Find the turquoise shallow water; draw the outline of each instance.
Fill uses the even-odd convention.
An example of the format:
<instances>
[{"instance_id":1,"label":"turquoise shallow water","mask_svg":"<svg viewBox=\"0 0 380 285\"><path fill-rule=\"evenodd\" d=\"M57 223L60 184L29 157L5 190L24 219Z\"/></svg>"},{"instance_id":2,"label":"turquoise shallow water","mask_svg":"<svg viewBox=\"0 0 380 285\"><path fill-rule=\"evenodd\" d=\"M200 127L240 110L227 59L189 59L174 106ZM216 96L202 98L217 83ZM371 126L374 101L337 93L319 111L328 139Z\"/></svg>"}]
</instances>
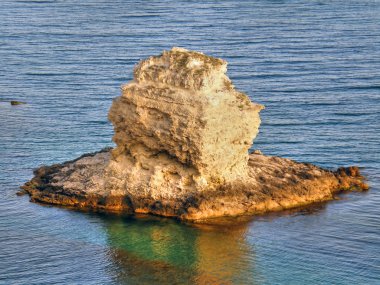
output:
<instances>
[{"instance_id":1,"label":"turquoise shallow water","mask_svg":"<svg viewBox=\"0 0 380 285\"><path fill-rule=\"evenodd\" d=\"M380 126L380 0L318 1L111 1L76 1L72 0L10 1L4 0L0 5L0 284L380 284L380 154L379 138ZM81 154L112 145L112 127L106 119L112 98L119 94L119 86L131 79L133 65L139 60L173 46L182 46L226 59L229 63L228 73L237 87L248 93L253 100L267 106L262 113L262 125L255 146L267 154L282 156L331 168L343 165L360 165L372 188L368 193L344 195L337 201L296 212L257 217L225 226L199 226L183 224L172 220L150 217L131 217L85 213L29 203L27 197L15 197L18 187L30 178L34 167L75 158ZM12 106L4 101L15 100L27 101L28 105Z\"/></svg>"}]
</instances>

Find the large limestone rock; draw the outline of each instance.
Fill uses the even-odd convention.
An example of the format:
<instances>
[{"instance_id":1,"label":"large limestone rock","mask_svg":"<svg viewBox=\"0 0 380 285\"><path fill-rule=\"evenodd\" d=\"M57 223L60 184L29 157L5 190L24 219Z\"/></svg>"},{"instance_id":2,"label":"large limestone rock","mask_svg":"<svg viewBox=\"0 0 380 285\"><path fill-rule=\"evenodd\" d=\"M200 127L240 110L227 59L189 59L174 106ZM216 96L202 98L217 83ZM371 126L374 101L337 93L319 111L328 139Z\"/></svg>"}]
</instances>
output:
<instances>
[{"instance_id":1,"label":"large limestone rock","mask_svg":"<svg viewBox=\"0 0 380 285\"><path fill-rule=\"evenodd\" d=\"M122 87L122 95L115 99L109 113L109 119L113 123L115 131L114 140L117 146L113 153L113 159L110 165L110 170L120 174L117 189L122 191L139 192L148 192L157 197L175 195L179 192L209 189L226 182L238 179L246 179L248 174L248 150L257 134L260 122L259 111L264 107L251 102L246 95L236 90L226 75L227 65L226 61L176 47L156 57L151 57L139 63L134 70L134 80ZM128 190L122 187L126 182Z\"/></svg>"},{"instance_id":2,"label":"large limestone rock","mask_svg":"<svg viewBox=\"0 0 380 285\"><path fill-rule=\"evenodd\" d=\"M263 106L251 102L246 95L236 90L226 74L227 62L200 53L178 48L173 49L155 57L151 57L139 63L134 70L134 80L122 87L122 95L114 100L108 116L114 127L116 148L103 150L62 164L41 167L35 171L35 177L22 187L31 197L32 201L103 210L148 213L191 220L200 220L228 215L240 215L282 210L331 199L343 189L368 189L356 168L343 168L333 172L309 164L299 163L287 159L265 156L259 153L248 155L248 150L257 134L260 123L259 113Z\"/></svg>"}]
</instances>

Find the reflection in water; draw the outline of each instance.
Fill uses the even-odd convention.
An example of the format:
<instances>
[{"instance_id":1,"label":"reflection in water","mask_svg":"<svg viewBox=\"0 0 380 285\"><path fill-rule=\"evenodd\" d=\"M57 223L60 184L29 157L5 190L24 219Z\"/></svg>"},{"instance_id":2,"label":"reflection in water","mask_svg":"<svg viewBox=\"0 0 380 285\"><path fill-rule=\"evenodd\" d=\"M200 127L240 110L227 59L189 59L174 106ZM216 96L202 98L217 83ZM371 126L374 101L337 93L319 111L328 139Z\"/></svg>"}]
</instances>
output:
<instances>
[{"instance_id":1,"label":"reflection in water","mask_svg":"<svg viewBox=\"0 0 380 285\"><path fill-rule=\"evenodd\" d=\"M254 254L253 250L245 241L246 224L222 226L185 225L172 220L145 216L137 218L133 217L109 216L104 215L103 218L108 237L108 242L111 249L110 256L117 269L112 271L118 283L129 284L252 284L255 271L253 258Z\"/></svg>"},{"instance_id":2,"label":"reflection in water","mask_svg":"<svg viewBox=\"0 0 380 285\"><path fill-rule=\"evenodd\" d=\"M123 284L253 284L262 282L262 276L255 267L255 254L253 245L247 242L247 231L253 220L252 216L214 219L210 224L186 224L170 219L145 215L129 216L100 214L100 217L104 223L110 251L109 255L116 268L110 270L117 282ZM317 203L311 206L275 213L267 214L255 219L268 221L283 216L312 215L325 210L326 203Z\"/></svg>"}]
</instances>

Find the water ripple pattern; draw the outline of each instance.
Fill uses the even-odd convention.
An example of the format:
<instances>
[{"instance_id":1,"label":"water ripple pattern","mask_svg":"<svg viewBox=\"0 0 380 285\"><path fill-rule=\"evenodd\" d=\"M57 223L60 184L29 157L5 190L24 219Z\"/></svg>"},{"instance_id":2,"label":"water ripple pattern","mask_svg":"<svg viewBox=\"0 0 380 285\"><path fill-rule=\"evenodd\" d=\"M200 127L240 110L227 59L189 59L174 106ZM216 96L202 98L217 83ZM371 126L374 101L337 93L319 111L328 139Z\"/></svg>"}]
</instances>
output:
<instances>
[{"instance_id":1,"label":"water ripple pattern","mask_svg":"<svg viewBox=\"0 0 380 285\"><path fill-rule=\"evenodd\" d=\"M0 7L0 284L359 284L380 284L380 161L380 0L329 0L190 1L20 0L2 0ZM228 73L235 85L266 108L262 113L262 128L253 148L270 155L278 155L327 167L355 164L360 166L368 177L371 191L366 194L343 195L340 200L295 212L258 217L226 226L199 226L183 224L171 220L149 217L130 217L85 213L30 203L27 197L16 197L17 187L32 177L32 169L42 164L50 164L75 158L81 154L112 145L112 127L107 120L107 112L113 98L120 93L120 85L131 80L133 67L139 60L174 46L185 47L226 59L229 63ZM27 105L11 106L10 100L26 101Z\"/></svg>"}]
</instances>

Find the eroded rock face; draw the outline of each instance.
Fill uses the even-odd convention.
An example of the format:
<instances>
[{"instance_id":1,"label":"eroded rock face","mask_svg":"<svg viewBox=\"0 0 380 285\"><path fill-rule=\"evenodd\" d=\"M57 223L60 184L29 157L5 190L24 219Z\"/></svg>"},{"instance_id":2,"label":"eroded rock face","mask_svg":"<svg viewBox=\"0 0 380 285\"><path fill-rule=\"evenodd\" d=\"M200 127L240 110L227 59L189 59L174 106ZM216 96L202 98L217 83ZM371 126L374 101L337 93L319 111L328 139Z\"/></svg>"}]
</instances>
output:
<instances>
[{"instance_id":1,"label":"eroded rock face","mask_svg":"<svg viewBox=\"0 0 380 285\"><path fill-rule=\"evenodd\" d=\"M260 123L259 113L263 106L251 102L246 95L236 90L226 75L227 65L226 61L176 47L169 51L164 51L162 55L148 58L137 65L134 72L134 80L122 87L122 95L115 99L109 113L109 119L113 123L115 131L114 140L117 146L113 154L113 160L110 165L110 170L118 172L122 171L121 180L126 179L130 191L138 191L142 188L159 196L166 192L171 192L200 190L238 179L246 179L248 172L248 150L257 134Z\"/></svg>"},{"instance_id":2,"label":"eroded rock face","mask_svg":"<svg viewBox=\"0 0 380 285\"><path fill-rule=\"evenodd\" d=\"M367 190L367 186L356 168L343 168L333 172L308 164L299 163L283 158L265 156L258 152L248 155L248 150L257 134L260 123L259 113L263 106L251 102L246 95L236 90L226 75L226 61L176 47L158 56L149 58L139 63L135 68L133 81L122 87L122 95L114 100L108 116L114 127L116 148L103 150L62 164L41 167L35 171L35 177L22 187L31 197L32 201L84 208L156 214L190 220L202 220L214 217L251 214L282 210L332 199L335 193L345 190Z\"/></svg>"},{"instance_id":3,"label":"eroded rock face","mask_svg":"<svg viewBox=\"0 0 380 285\"><path fill-rule=\"evenodd\" d=\"M35 171L35 177L22 187L31 197L31 201L81 208L132 213L136 212L175 217L186 220L201 221L216 217L254 214L284 210L333 199L334 195L342 191L357 190L367 190L368 186L363 182L363 178L356 167L341 168L334 172L326 170L310 164L300 163L285 158L273 157L253 153L249 155L249 171L247 179L234 181L219 185L216 189L209 188L202 191L190 191L180 192L164 197L156 197L147 191L125 193L104 191L104 183L111 183L115 177L110 176L102 177L102 173L106 173L111 159L111 150L107 149L96 153L85 155L73 161L55 165L41 167Z\"/></svg>"}]
</instances>

